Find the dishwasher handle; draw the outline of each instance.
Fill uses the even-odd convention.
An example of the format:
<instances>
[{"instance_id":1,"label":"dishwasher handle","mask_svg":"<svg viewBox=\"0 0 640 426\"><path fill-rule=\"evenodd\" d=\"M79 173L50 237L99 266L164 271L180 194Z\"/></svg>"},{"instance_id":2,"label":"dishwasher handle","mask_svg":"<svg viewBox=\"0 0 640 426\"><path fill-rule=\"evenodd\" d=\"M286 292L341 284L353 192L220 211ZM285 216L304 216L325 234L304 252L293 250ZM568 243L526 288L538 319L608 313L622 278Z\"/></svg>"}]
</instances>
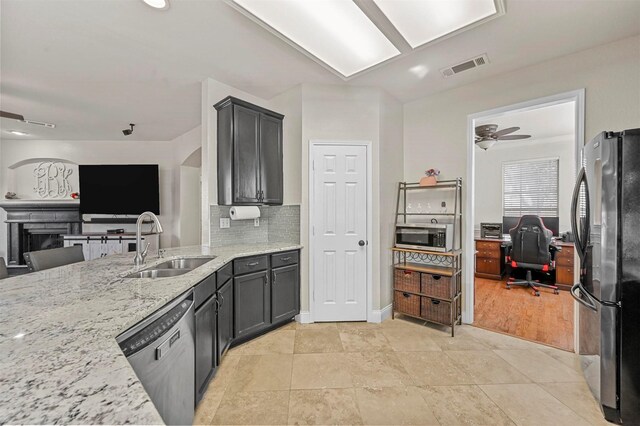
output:
<instances>
[{"instance_id":1,"label":"dishwasher handle","mask_svg":"<svg viewBox=\"0 0 640 426\"><path fill-rule=\"evenodd\" d=\"M156 360L160 360L173 346L175 342L179 340L181 336L179 328L172 336L167 339L157 347L155 351L156 355Z\"/></svg>"}]
</instances>

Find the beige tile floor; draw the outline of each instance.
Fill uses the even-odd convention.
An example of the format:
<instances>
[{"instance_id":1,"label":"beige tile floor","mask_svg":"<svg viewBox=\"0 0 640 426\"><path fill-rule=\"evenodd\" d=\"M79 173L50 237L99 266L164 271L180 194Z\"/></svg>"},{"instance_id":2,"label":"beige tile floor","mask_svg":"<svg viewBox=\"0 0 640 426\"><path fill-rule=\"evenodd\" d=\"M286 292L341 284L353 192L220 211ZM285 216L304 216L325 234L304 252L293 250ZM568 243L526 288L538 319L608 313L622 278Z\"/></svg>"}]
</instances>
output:
<instances>
[{"instance_id":1,"label":"beige tile floor","mask_svg":"<svg viewBox=\"0 0 640 426\"><path fill-rule=\"evenodd\" d=\"M395 319L378 324L358 323L290 324L229 351L196 411L194 424L355 424L494 425L572 425L606 424L582 377L577 357L570 353L469 326L460 326L454 339L445 331L410 319Z\"/></svg>"}]
</instances>

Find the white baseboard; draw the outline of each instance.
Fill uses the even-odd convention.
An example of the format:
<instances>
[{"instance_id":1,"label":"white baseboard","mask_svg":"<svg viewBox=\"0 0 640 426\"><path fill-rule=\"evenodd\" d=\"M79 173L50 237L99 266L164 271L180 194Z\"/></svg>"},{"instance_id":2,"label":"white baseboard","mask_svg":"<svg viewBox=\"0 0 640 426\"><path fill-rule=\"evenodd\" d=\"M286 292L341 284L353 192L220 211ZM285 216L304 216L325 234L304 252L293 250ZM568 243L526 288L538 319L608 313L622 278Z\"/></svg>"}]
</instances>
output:
<instances>
[{"instance_id":1,"label":"white baseboard","mask_svg":"<svg viewBox=\"0 0 640 426\"><path fill-rule=\"evenodd\" d=\"M295 318L296 321L303 324L307 324L312 323L311 316L309 311L301 311Z\"/></svg>"},{"instance_id":2,"label":"white baseboard","mask_svg":"<svg viewBox=\"0 0 640 426\"><path fill-rule=\"evenodd\" d=\"M379 323L391 317L392 309L392 304L390 304L379 310L372 310L371 313L371 317L368 321L368 322Z\"/></svg>"}]
</instances>

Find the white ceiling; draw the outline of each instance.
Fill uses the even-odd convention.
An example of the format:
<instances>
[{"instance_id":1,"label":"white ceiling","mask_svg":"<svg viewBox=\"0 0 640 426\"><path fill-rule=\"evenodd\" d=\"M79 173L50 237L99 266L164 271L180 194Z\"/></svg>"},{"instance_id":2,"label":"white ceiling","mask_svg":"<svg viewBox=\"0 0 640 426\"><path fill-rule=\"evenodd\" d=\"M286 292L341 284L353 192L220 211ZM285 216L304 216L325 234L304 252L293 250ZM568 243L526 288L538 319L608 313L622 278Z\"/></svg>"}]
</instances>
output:
<instances>
[{"instance_id":1,"label":"white ceiling","mask_svg":"<svg viewBox=\"0 0 640 426\"><path fill-rule=\"evenodd\" d=\"M39 128L4 119L0 122L3 138L19 138L3 132L8 129L24 129L39 139L115 140L124 138L121 132L131 122L137 123L133 140L170 140L200 124L200 81L210 77L255 95L268 99L300 83L318 83L379 86L402 101L408 101L494 75L640 33L640 0L506 0L506 15L448 39L425 47L346 82L220 0L172 0L169 11L156 11L137 0L1 0L0 108L19 113L30 119L57 123L57 129ZM441 77L438 70L485 52L490 56L491 64L446 79ZM408 70L416 67L429 70L421 79Z\"/></svg>"},{"instance_id":2,"label":"white ceiling","mask_svg":"<svg viewBox=\"0 0 640 426\"><path fill-rule=\"evenodd\" d=\"M476 125L494 124L498 125L498 130L513 127L520 127L520 130L512 133L513 135L522 134L527 134L533 136L529 139L506 141L499 141L497 145L510 146L517 144L527 143L570 135L573 136L575 127L575 102L566 102L556 105L543 107L521 112L508 113L499 117L483 120L479 120Z\"/></svg>"}]
</instances>

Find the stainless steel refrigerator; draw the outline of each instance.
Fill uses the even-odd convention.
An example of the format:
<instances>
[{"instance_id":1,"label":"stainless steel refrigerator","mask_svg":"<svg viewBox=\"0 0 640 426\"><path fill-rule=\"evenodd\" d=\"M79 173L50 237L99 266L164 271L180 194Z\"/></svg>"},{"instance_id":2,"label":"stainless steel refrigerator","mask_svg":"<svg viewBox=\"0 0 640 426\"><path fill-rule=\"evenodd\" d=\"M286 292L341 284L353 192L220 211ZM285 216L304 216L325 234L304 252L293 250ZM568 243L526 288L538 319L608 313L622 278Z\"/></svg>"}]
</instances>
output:
<instances>
[{"instance_id":1,"label":"stainless steel refrigerator","mask_svg":"<svg viewBox=\"0 0 640 426\"><path fill-rule=\"evenodd\" d=\"M583 370L589 386L601 405L605 418L611 422L640 425L640 128L621 132L603 132L584 147L583 156L584 167L579 173L572 201L572 226L581 263L579 283L573 286L571 293L579 303L579 350Z\"/></svg>"}]
</instances>

